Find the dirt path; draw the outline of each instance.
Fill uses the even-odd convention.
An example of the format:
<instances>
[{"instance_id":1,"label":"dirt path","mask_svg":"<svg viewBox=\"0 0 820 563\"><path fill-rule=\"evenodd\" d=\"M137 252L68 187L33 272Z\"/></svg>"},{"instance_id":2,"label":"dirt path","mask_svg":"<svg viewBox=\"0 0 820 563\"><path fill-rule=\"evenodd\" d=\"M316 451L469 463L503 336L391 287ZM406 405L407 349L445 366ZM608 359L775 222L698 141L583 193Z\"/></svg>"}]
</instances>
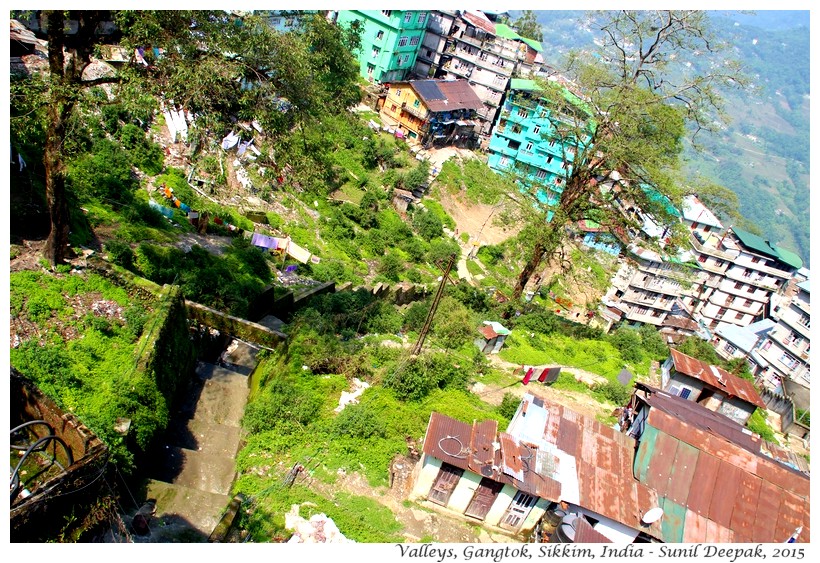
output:
<instances>
[{"instance_id":1,"label":"dirt path","mask_svg":"<svg viewBox=\"0 0 820 563\"><path fill-rule=\"evenodd\" d=\"M519 380L513 384L506 386L495 384L485 384L479 381L473 384L471 391L480 396L483 401L496 405L501 403L505 394L510 393L520 397L528 392L552 402L560 404L585 416L596 418L610 415L615 406L602 404L595 399L584 393L561 389L557 389L535 382L524 386ZM547 364L537 368L554 367L561 367L562 371L572 374L576 380L581 381L589 385L605 382L604 378L596 374L572 367ZM491 364L495 367L510 372L522 366L504 360L495 355L491 355L489 359Z\"/></svg>"}]
</instances>

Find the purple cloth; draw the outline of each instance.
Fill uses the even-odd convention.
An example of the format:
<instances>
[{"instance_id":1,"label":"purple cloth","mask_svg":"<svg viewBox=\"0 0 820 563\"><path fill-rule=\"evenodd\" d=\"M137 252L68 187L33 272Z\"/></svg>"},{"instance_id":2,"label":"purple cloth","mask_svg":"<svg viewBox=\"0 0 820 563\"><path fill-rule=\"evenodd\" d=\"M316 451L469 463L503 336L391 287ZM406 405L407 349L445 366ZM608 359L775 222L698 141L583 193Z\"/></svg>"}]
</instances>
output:
<instances>
[{"instance_id":1,"label":"purple cloth","mask_svg":"<svg viewBox=\"0 0 820 563\"><path fill-rule=\"evenodd\" d=\"M267 236L262 234L254 233L252 237L252 245L268 249L277 249L276 240L272 237Z\"/></svg>"},{"instance_id":2,"label":"purple cloth","mask_svg":"<svg viewBox=\"0 0 820 563\"><path fill-rule=\"evenodd\" d=\"M290 265L286 267L285 271L288 273L295 272L297 269L297 265Z\"/></svg>"}]
</instances>

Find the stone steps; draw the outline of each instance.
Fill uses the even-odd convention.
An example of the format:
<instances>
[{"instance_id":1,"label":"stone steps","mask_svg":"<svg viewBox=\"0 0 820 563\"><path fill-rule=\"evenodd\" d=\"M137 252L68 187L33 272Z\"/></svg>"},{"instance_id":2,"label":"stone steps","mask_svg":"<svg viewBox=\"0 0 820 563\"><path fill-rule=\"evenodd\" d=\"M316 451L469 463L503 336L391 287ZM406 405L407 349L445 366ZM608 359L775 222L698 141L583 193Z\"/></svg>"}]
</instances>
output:
<instances>
[{"instance_id":1,"label":"stone steps","mask_svg":"<svg viewBox=\"0 0 820 563\"><path fill-rule=\"evenodd\" d=\"M150 526L152 541L205 541L219 521L231 498L227 495L198 490L178 484L172 484L151 479L147 485L147 497L157 501L154 523ZM180 534L180 528L191 527L191 534ZM167 538L161 537L165 527L169 528ZM155 519L161 519L164 525L158 525Z\"/></svg>"},{"instance_id":2,"label":"stone steps","mask_svg":"<svg viewBox=\"0 0 820 563\"><path fill-rule=\"evenodd\" d=\"M185 420L172 420L166 433L166 443L171 446L209 454L234 457L238 450L241 437L241 429L237 426L230 426L222 424L215 424L196 418Z\"/></svg>"},{"instance_id":3,"label":"stone steps","mask_svg":"<svg viewBox=\"0 0 820 563\"><path fill-rule=\"evenodd\" d=\"M217 455L167 445L158 454L154 471L152 475L153 479L171 484L179 485L206 492L224 495L229 495L235 474L235 463L232 457Z\"/></svg>"}]
</instances>

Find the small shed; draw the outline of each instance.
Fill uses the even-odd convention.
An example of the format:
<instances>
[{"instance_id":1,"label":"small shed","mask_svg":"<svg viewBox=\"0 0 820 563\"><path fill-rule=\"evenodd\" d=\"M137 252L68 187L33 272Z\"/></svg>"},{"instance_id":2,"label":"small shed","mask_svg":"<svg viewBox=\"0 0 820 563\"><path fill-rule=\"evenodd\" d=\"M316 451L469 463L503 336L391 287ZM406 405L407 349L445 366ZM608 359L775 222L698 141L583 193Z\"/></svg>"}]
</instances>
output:
<instances>
[{"instance_id":1,"label":"small shed","mask_svg":"<svg viewBox=\"0 0 820 563\"><path fill-rule=\"evenodd\" d=\"M418 199L411 192L401 189L396 188L394 190L392 203L397 212L406 212L409 204L413 203L417 203Z\"/></svg>"},{"instance_id":2,"label":"small shed","mask_svg":"<svg viewBox=\"0 0 820 563\"><path fill-rule=\"evenodd\" d=\"M498 353L510 331L499 323L494 321L484 321L483 326L478 329L480 337L474 341L481 351L486 354L493 353Z\"/></svg>"}]
</instances>

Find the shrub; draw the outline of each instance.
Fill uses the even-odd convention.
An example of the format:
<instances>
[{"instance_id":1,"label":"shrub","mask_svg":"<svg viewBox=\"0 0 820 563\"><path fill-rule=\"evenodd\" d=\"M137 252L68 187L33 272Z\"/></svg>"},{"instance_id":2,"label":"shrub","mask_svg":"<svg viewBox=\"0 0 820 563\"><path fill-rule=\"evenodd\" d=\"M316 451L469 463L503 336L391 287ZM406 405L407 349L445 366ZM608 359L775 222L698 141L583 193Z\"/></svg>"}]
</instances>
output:
<instances>
[{"instance_id":1,"label":"shrub","mask_svg":"<svg viewBox=\"0 0 820 563\"><path fill-rule=\"evenodd\" d=\"M386 424L380 419L379 414L373 407L365 403L347 405L334 420L331 426L331 433L341 436L349 436L357 438L382 437L386 436Z\"/></svg>"},{"instance_id":2,"label":"shrub","mask_svg":"<svg viewBox=\"0 0 820 563\"><path fill-rule=\"evenodd\" d=\"M398 281L400 276L404 269L404 261L395 253L391 251L384 255L380 261L377 271L390 280L394 281Z\"/></svg>"},{"instance_id":3,"label":"shrub","mask_svg":"<svg viewBox=\"0 0 820 563\"><path fill-rule=\"evenodd\" d=\"M642 347L652 359L660 361L669 356L669 349L658 330L653 326L649 324L644 324L637 330L641 339Z\"/></svg>"},{"instance_id":4,"label":"shrub","mask_svg":"<svg viewBox=\"0 0 820 563\"><path fill-rule=\"evenodd\" d=\"M426 300L422 302L415 302L408 307L404 315L404 327L409 330L417 332L421 330L428 314L430 306L430 300Z\"/></svg>"},{"instance_id":5,"label":"shrub","mask_svg":"<svg viewBox=\"0 0 820 563\"><path fill-rule=\"evenodd\" d=\"M451 239L437 238L430 241L430 249L428 253L427 259L429 263L434 264L440 263L443 267L450 258L451 255L459 256L461 251L458 243Z\"/></svg>"},{"instance_id":6,"label":"shrub","mask_svg":"<svg viewBox=\"0 0 820 563\"><path fill-rule=\"evenodd\" d=\"M112 239L106 242L104 246L105 250L108 252L111 262L127 269L131 270L134 266L134 253L130 246L126 243L121 241Z\"/></svg>"},{"instance_id":7,"label":"shrub","mask_svg":"<svg viewBox=\"0 0 820 563\"><path fill-rule=\"evenodd\" d=\"M602 396L611 402L617 405L625 405L629 400L632 394L632 388L621 384L618 382L607 381L609 382L594 385L592 388L593 392Z\"/></svg>"},{"instance_id":8,"label":"shrub","mask_svg":"<svg viewBox=\"0 0 820 563\"><path fill-rule=\"evenodd\" d=\"M435 214L426 210L415 212L413 219L413 226L415 229L423 239L429 241L434 238L442 236L443 234L442 222Z\"/></svg>"},{"instance_id":9,"label":"shrub","mask_svg":"<svg viewBox=\"0 0 820 563\"><path fill-rule=\"evenodd\" d=\"M639 363L643 358L643 354L641 348L641 339L639 335L635 330L625 327L620 327L613 333L609 335L608 340L620 353L624 360L631 363Z\"/></svg>"},{"instance_id":10,"label":"shrub","mask_svg":"<svg viewBox=\"0 0 820 563\"><path fill-rule=\"evenodd\" d=\"M503 397L501 404L497 408L498 413L506 419L511 420L515 414L521 401L520 397L510 392L506 392Z\"/></svg>"},{"instance_id":11,"label":"shrub","mask_svg":"<svg viewBox=\"0 0 820 563\"><path fill-rule=\"evenodd\" d=\"M766 421L765 411L758 408L754 412L750 417L746 425L749 429L758 434L765 440L777 444L778 442L773 431Z\"/></svg>"}]
</instances>

